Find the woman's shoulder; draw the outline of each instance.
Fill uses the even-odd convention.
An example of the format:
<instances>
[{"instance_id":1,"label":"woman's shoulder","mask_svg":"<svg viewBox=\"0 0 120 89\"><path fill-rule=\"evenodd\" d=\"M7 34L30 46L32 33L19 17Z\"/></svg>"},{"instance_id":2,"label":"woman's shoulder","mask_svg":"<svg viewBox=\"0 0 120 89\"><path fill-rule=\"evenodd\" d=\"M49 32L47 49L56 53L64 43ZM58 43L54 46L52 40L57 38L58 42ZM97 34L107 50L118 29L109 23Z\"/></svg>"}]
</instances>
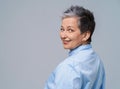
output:
<instances>
[{"instance_id":1,"label":"woman's shoulder","mask_svg":"<svg viewBox=\"0 0 120 89\"><path fill-rule=\"evenodd\" d=\"M81 51L75 55L71 56L70 59L71 60L70 64L75 70L79 72L86 71L91 71L92 70L97 71L99 66L101 65L101 61L100 57L96 54L97 53L92 50L88 50L90 51Z\"/></svg>"}]
</instances>

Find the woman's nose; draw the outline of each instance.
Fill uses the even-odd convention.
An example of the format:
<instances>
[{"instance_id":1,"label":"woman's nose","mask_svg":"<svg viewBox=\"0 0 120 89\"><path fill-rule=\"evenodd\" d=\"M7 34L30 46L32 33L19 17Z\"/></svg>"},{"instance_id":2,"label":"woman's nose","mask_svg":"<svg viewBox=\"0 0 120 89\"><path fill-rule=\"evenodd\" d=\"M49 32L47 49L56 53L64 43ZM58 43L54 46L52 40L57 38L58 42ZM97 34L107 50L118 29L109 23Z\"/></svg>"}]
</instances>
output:
<instances>
[{"instance_id":1,"label":"woman's nose","mask_svg":"<svg viewBox=\"0 0 120 89\"><path fill-rule=\"evenodd\" d=\"M67 35L66 31L62 31L64 32L61 32L61 38L63 39L67 37Z\"/></svg>"}]
</instances>

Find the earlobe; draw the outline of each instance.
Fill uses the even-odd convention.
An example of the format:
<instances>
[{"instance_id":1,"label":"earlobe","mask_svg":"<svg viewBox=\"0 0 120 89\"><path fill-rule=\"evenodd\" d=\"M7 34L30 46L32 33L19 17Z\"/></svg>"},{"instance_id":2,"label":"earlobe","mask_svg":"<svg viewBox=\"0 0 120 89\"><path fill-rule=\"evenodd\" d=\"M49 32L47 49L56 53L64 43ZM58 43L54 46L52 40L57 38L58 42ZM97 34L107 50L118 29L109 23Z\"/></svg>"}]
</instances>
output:
<instances>
[{"instance_id":1,"label":"earlobe","mask_svg":"<svg viewBox=\"0 0 120 89\"><path fill-rule=\"evenodd\" d=\"M90 36L90 32L88 31L84 33L83 32L83 37L82 41L87 41L88 40Z\"/></svg>"}]
</instances>

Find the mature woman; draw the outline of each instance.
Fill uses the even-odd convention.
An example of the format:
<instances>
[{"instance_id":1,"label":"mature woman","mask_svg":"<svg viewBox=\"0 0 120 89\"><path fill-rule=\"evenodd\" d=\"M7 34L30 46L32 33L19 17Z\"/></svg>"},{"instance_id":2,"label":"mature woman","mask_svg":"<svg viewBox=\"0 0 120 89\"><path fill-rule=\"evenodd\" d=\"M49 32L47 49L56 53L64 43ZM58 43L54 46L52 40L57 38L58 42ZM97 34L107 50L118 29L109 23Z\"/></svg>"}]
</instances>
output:
<instances>
[{"instance_id":1,"label":"mature woman","mask_svg":"<svg viewBox=\"0 0 120 89\"><path fill-rule=\"evenodd\" d=\"M95 25L94 17L92 13L88 10L82 7L76 6L71 6L70 8L65 11L62 18L62 22L61 26L60 35L64 48L70 50L68 58L66 58L63 62L59 64L55 70L53 71L45 85L45 89L105 89L105 74L104 67L99 56L93 50L91 44L91 38L94 31Z\"/></svg>"}]
</instances>

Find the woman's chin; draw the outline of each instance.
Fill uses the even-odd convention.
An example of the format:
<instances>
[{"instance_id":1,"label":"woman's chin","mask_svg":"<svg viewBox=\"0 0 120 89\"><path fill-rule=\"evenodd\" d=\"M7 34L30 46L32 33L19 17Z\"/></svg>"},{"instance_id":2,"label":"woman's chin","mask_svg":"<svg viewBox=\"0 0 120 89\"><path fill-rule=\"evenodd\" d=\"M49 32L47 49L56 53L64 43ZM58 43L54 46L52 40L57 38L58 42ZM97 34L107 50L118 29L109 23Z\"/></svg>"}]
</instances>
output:
<instances>
[{"instance_id":1,"label":"woman's chin","mask_svg":"<svg viewBox=\"0 0 120 89\"><path fill-rule=\"evenodd\" d=\"M71 47L64 45L64 49L71 49Z\"/></svg>"}]
</instances>

